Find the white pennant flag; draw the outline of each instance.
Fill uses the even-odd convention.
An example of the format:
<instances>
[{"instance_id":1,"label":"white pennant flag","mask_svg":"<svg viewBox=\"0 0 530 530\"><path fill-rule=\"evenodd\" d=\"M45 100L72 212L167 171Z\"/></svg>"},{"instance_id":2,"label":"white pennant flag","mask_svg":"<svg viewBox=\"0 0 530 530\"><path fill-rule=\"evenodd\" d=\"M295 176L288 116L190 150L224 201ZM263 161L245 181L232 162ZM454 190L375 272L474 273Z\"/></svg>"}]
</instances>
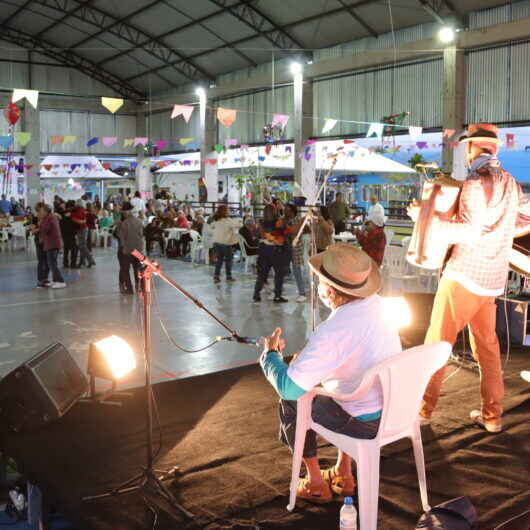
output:
<instances>
[{"instance_id":1,"label":"white pennant flag","mask_svg":"<svg viewBox=\"0 0 530 530\"><path fill-rule=\"evenodd\" d=\"M384 124L380 123L371 123L370 127L366 136L367 138L376 135L380 140L382 137L384 126Z\"/></svg>"},{"instance_id":2,"label":"white pennant flag","mask_svg":"<svg viewBox=\"0 0 530 530\"><path fill-rule=\"evenodd\" d=\"M412 126L410 127L409 128L409 134L412 141L415 141L422 135L423 127Z\"/></svg>"},{"instance_id":3,"label":"white pennant flag","mask_svg":"<svg viewBox=\"0 0 530 530\"><path fill-rule=\"evenodd\" d=\"M335 126L336 125L338 120L332 119L326 119L324 126L322 130L322 134L326 134L326 133L331 131Z\"/></svg>"},{"instance_id":4,"label":"white pennant flag","mask_svg":"<svg viewBox=\"0 0 530 530\"><path fill-rule=\"evenodd\" d=\"M39 91L35 90L19 89L14 89L12 96L12 102L16 102L24 98L32 105L35 110L38 103Z\"/></svg>"}]
</instances>

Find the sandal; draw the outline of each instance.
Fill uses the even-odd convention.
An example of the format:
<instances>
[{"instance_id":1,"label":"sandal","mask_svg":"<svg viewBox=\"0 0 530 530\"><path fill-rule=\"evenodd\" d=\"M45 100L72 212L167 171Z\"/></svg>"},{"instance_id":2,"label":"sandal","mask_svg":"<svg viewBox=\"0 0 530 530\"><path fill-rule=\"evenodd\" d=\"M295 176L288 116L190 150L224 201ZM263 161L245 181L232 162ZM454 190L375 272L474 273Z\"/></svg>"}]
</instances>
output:
<instances>
[{"instance_id":1,"label":"sandal","mask_svg":"<svg viewBox=\"0 0 530 530\"><path fill-rule=\"evenodd\" d=\"M354 477L343 477L337 475L334 467L332 467L323 471L322 472L322 476L332 491L336 494L340 496L346 497L354 495L356 483Z\"/></svg>"},{"instance_id":2,"label":"sandal","mask_svg":"<svg viewBox=\"0 0 530 530\"><path fill-rule=\"evenodd\" d=\"M311 502L319 504L323 504L328 503L332 501L333 496L328 484L324 483L322 487L318 489L312 489L308 479L306 478L300 478L297 490L297 497Z\"/></svg>"}]
</instances>

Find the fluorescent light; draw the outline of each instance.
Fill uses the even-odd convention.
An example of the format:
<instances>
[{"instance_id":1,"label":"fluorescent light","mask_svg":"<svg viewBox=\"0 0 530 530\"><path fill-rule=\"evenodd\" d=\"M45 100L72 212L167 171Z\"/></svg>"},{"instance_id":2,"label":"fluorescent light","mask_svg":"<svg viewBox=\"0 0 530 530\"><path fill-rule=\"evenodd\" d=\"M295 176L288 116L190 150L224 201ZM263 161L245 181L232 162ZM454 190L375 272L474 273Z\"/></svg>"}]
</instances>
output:
<instances>
[{"instance_id":1,"label":"fluorescent light","mask_svg":"<svg viewBox=\"0 0 530 530\"><path fill-rule=\"evenodd\" d=\"M196 87L195 94L201 99L206 97L206 92L204 88L202 87L198 87L197 89Z\"/></svg>"},{"instance_id":2,"label":"fluorescent light","mask_svg":"<svg viewBox=\"0 0 530 530\"><path fill-rule=\"evenodd\" d=\"M293 75L297 75L302 73L302 65L298 62L292 62L290 66L291 72Z\"/></svg>"},{"instance_id":3,"label":"fluorescent light","mask_svg":"<svg viewBox=\"0 0 530 530\"><path fill-rule=\"evenodd\" d=\"M438 36L439 40L443 43L450 43L454 41L455 37L455 31L452 27L448 26L445 26L440 29Z\"/></svg>"}]
</instances>

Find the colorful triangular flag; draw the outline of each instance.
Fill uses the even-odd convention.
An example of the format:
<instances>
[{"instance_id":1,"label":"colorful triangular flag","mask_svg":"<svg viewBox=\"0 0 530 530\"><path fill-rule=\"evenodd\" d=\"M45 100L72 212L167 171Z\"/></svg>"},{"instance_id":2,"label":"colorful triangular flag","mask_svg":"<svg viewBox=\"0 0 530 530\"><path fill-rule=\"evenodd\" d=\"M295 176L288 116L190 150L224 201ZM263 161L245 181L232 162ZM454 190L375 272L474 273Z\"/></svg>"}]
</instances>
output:
<instances>
[{"instance_id":1,"label":"colorful triangular flag","mask_svg":"<svg viewBox=\"0 0 530 530\"><path fill-rule=\"evenodd\" d=\"M124 104L124 100L120 98L101 97L101 104L111 112L111 113L115 113Z\"/></svg>"},{"instance_id":2,"label":"colorful triangular flag","mask_svg":"<svg viewBox=\"0 0 530 530\"><path fill-rule=\"evenodd\" d=\"M182 115L186 122L187 123L188 123L192 114L194 110L194 106L183 105L179 105L175 104L172 111L171 118L172 119L173 119L181 115Z\"/></svg>"},{"instance_id":3,"label":"colorful triangular flag","mask_svg":"<svg viewBox=\"0 0 530 530\"><path fill-rule=\"evenodd\" d=\"M102 140L103 145L106 147L110 147L116 143L117 141L117 137L103 137Z\"/></svg>"},{"instance_id":4,"label":"colorful triangular flag","mask_svg":"<svg viewBox=\"0 0 530 530\"><path fill-rule=\"evenodd\" d=\"M15 132L14 135L15 141L21 145L22 146L24 146L28 144L31 138L31 133L27 132Z\"/></svg>"},{"instance_id":5,"label":"colorful triangular flag","mask_svg":"<svg viewBox=\"0 0 530 530\"><path fill-rule=\"evenodd\" d=\"M220 107L217 110L217 117L220 123L225 127L229 127L235 122L237 114L237 110L233 109L228 109Z\"/></svg>"},{"instance_id":6,"label":"colorful triangular flag","mask_svg":"<svg viewBox=\"0 0 530 530\"><path fill-rule=\"evenodd\" d=\"M39 91L35 90L18 89L14 89L12 96L12 102L16 102L24 98L32 105L35 110L38 103Z\"/></svg>"},{"instance_id":7,"label":"colorful triangular flag","mask_svg":"<svg viewBox=\"0 0 530 530\"><path fill-rule=\"evenodd\" d=\"M366 136L367 138L376 135L380 140L382 137L384 127L384 125L380 123L371 123L370 127Z\"/></svg>"},{"instance_id":8,"label":"colorful triangular flag","mask_svg":"<svg viewBox=\"0 0 530 530\"><path fill-rule=\"evenodd\" d=\"M325 134L329 132L334 128L338 121L339 120L331 119L326 119L322 130L322 134Z\"/></svg>"}]
</instances>

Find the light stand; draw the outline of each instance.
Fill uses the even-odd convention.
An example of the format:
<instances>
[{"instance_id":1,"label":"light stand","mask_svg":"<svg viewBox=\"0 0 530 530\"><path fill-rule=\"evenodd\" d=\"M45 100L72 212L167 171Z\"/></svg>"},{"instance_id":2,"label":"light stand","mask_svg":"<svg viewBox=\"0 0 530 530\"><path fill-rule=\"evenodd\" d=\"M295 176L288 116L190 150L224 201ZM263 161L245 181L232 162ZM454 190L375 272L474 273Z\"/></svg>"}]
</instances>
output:
<instances>
[{"instance_id":1,"label":"light stand","mask_svg":"<svg viewBox=\"0 0 530 530\"><path fill-rule=\"evenodd\" d=\"M239 336L236 331L231 328L212 313L200 302L174 281L163 273L159 264L148 259L135 249L131 254L143 265L139 275L142 287L143 308L144 346L146 403L147 435L147 442L146 465L144 471L129 480L110 492L94 496L84 498L85 501L97 500L137 492L162 509L176 520L181 520L180 514L184 514L188 518L194 518L193 514L177 503L173 495L156 474L154 467L153 434L153 395L151 375L151 284L153 275L157 275L188 298L198 307L204 311L229 332L237 340ZM161 478L168 478L167 474Z\"/></svg>"}]
</instances>

